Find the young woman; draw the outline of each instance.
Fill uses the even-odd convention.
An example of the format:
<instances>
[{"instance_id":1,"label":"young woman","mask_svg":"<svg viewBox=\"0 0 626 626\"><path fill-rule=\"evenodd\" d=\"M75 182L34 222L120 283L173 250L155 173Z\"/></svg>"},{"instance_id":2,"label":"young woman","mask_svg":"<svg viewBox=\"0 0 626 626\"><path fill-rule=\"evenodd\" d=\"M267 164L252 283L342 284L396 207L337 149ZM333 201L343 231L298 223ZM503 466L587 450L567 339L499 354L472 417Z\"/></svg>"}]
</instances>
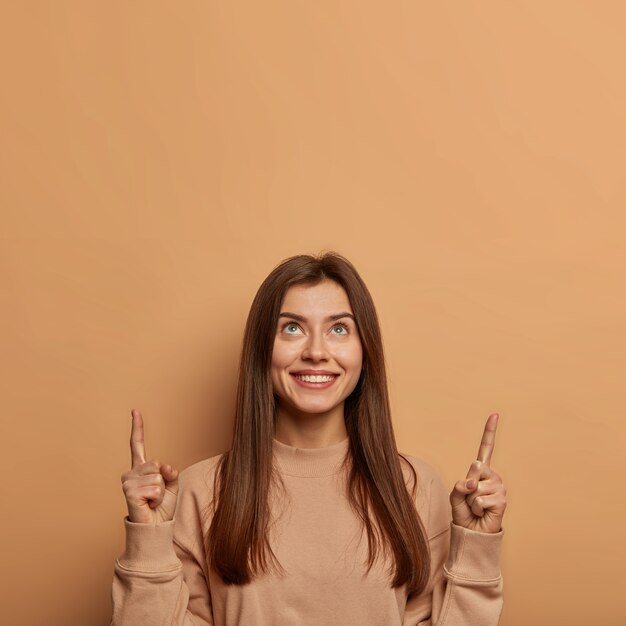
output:
<instances>
[{"instance_id":1,"label":"young woman","mask_svg":"<svg viewBox=\"0 0 626 626\"><path fill-rule=\"evenodd\" d=\"M336 252L316 257L301 254L281 262L262 283L251 306L243 340L232 447L227 452L192 465L179 474L169 465L145 458L142 414L133 410L131 439L132 469L121 476L128 509L125 552L115 563L112 624L250 626L315 625L430 626L497 625L502 607L502 581L499 564L506 491L498 474L489 467L498 415L488 418L476 461L449 496L438 472L421 458L397 452L390 413L382 341L376 310L368 289L352 264Z\"/></svg>"}]
</instances>

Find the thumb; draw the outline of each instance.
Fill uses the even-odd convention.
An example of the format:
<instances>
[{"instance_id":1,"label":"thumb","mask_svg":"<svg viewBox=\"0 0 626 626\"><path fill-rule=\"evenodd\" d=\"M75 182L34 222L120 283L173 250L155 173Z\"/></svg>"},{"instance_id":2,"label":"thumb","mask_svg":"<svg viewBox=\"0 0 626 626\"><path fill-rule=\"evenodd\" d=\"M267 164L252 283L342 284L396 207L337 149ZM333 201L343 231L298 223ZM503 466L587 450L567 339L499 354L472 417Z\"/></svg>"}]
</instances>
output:
<instances>
[{"instance_id":1,"label":"thumb","mask_svg":"<svg viewBox=\"0 0 626 626\"><path fill-rule=\"evenodd\" d=\"M450 495L450 501L452 506L456 506L465 501L465 496L475 491L478 485L478 481L475 479L463 479L456 482L453 490Z\"/></svg>"},{"instance_id":2,"label":"thumb","mask_svg":"<svg viewBox=\"0 0 626 626\"><path fill-rule=\"evenodd\" d=\"M165 487L167 490L175 494L178 494L178 482L179 472L170 465L169 464L165 464L160 467L160 472L164 479Z\"/></svg>"}]
</instances>

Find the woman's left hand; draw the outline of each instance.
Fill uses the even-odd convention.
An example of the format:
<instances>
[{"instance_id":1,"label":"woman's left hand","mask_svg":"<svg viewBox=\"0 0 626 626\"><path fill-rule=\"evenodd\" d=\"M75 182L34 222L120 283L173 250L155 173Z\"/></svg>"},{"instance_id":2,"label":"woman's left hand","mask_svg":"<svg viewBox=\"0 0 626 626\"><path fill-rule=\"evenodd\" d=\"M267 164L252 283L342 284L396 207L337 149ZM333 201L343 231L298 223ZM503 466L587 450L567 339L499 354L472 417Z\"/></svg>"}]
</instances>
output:
<instances>
[{"instance_id":1,"label":"woman's left hand","mask_svg":"<svg viewBox=\"0 0 626 626\"><path fill-rule=\"evenodd\" d=\"M465 479L458 481L450 495L453 523L471 530L488 533L496 533L500 531L502 520L506 507L506 490L499 475L489 467L495 442L495 433L499 414L491 414L487 420L478 454L477 460L472 463Z\"/></svg>"}]
</instances>

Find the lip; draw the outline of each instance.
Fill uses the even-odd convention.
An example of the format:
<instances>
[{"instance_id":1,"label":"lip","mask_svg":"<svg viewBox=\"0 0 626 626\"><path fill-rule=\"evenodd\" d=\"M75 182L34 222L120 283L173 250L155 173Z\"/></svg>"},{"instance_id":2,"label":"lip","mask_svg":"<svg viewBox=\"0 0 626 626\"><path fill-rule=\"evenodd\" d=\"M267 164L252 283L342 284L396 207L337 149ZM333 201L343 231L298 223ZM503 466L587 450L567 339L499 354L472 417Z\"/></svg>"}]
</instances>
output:
<instances>
[{"instance_id":1,"label":"lip","mask_svg":"<svg viewBox=\"0 0 626 626\"><path fill-rule=\"evenodd\" d=\"M304 370L302 371L290 373L297 385L308 389L323 390L332 386L340 376L332 372L328 372L321 370ZM333 375L334 377L331 381L325 382L306 382L299 379L295 374L308 375Z\"/></svg>"}]
</instances>

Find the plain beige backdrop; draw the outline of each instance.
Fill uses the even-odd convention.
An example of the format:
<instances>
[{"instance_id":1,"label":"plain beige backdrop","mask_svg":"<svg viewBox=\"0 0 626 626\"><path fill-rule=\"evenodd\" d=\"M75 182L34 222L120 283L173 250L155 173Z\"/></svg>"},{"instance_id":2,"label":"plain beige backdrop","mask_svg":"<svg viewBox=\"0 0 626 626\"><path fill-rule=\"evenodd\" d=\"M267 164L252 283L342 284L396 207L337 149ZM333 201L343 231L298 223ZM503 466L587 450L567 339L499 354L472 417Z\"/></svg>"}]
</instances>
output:
<instances>
[{"instance_id":1,"label":"plain beige backdrop","mask_svg":"<svg viewBox=\"0 0 626 626\"><path fill-rule=\"evenodd\" d=\"M0 20L1 385L2 413L2 623L31 625L108 624L114 559L122 553L125 505L119 476L130 467L130 409L140 408L146 421L146 454L180 468L229 448L238 360L246 314L259 284L279 261L294 254L335 250L351 259L372 291L381 319L398 447L436 463L450 485L468 472L489 412L501 413L493 464L508 488L503 561L505 605L501 626L626 624L624 560L626 312L626 12L620 2L316 2L288 0L281 2L4 2Z\"/></svg>"}]
</instances>

